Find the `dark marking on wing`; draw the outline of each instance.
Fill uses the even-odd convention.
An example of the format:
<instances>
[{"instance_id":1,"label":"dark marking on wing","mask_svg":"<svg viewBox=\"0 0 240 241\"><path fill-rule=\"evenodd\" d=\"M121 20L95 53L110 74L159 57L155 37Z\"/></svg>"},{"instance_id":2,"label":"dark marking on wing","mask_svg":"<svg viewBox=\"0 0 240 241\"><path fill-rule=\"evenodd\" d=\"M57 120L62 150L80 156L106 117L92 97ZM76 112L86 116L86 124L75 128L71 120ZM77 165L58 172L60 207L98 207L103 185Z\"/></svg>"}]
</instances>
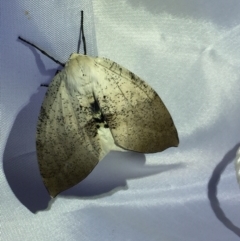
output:
<instances>
[{"instance_id":1,"label":"dark marking on wing","mask_svg":"<svg viewBox=\"0 0 240 241\"><path fill-rule=\"evenodd\" d=\"M105 128L109 128L109 126L106 121L106 119L103 114L99 105L98 101L96 97L93 92L93 96L94 100L91 104L90 102L90 105L93 117L93 119L96 124L96 127L98 130L101 126ZM104 96L104 100L106 97L107 96Z\"/></svg>"}]
</instances>

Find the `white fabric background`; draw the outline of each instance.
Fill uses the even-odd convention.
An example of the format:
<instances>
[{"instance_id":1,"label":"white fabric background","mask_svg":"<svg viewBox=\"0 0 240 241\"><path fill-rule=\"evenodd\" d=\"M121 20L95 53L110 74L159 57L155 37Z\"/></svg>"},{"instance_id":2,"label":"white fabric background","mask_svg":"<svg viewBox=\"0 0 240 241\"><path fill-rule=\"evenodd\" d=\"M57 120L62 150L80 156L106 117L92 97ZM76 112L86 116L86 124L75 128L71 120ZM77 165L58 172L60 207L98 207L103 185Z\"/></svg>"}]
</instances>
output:
<instances>
[{"instance_id":1,"label":"white fabric background","mask_svg":"<svg viewBox=\"0 0 240 241\"><path fill-rule=\"evenodd\" d=\"M160 0L97 1L77 0L34 1L22 0L17 3L13 1L1 1L0 30L0 98L1 140L0 147L2 162L0 175L1 193L0 201L1 223L0 240L119 240L129 240L196 241L209 240L213 241L240 240L240 191L236 179L233 160L240 144L240 28L239 1L235 0L224 1L186 0L158 1ZM31 41L61 61L66 61L70 53L76 51L79 29L79 13L82 8L85 12L85 31L89 55L97 55L107 57L121 64L143 78L158 92L172 115L180 136L180 147L171 148L161 153L146 155L134 153L110 153L94 170L88 178L73 188L63 193L51 201L42 183L38 169L35 150L35 130L39 109L46 90L39 84L50 82L58 66L39 52L17 40L19 35Z\"/></svg>"}]
</instances>

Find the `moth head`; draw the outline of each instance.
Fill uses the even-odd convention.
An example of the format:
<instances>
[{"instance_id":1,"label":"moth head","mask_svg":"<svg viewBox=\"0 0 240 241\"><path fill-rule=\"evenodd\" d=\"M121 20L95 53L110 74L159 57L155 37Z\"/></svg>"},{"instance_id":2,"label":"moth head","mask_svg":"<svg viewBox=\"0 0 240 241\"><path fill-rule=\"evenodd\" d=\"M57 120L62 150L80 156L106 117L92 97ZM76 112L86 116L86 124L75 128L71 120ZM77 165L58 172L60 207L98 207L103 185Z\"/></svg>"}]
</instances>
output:
<instances>
[{"instance_id":1,"label":"moth head","mask_svg":"<svg viewBox=\"0 0 240 241\"><path fill-rule=\"evenodd\" d=\"M85 56L77 53L73 53L71 54L70 55L68 61L78 58L80 55L80 57L83 56Z\"/></svg>"},{"instance_id":2,"label":"moth head","mask_svg":"<svg viewBox=\"0 0 240 241\"><path fill-rule=\"evenodd\" d=\"M88 66L91 61L91 57L89 57L89 56L76 53L72 53L69 57L67 63L66 61L65 67L72 68L80 67L81 68L86 68L86 66Z\"/></svg>"},{"instance_id":3,"label":"moth head","mask_svg":"<svg viewBox=\"0 0 240 241\"><path fill-rule=\"evenodd\" d=\"M83 87L91 83L90 75L92 63L92 58L88 56L75 53L72 53L69 58L65 65L64 72L65 70L66 76L66 85L68 85L70 89L77 89L79 93L80 92L83 91Z\"/></svg>"}]
</instances>

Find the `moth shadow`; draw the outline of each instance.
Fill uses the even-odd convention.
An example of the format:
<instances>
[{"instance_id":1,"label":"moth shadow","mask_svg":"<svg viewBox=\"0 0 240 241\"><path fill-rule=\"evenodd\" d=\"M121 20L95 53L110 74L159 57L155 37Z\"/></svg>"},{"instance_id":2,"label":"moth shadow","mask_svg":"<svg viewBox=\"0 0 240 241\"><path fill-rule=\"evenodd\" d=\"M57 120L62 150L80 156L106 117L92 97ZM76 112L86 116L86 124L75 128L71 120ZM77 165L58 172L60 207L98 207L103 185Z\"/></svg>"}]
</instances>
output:
<instances>
[{"instance_id":1,"label":"moth shadow","mask_svg":"<svg viewBox=\"0 0 240 241\"><path fill-rule=\"evenodd\" d=\"M110 152L95 168L89 176L80 183L72 188L64 192L60 195L66 198L72 197L76 197L89 198L94 197L94 198L112 195L116 191L127 189L127 180L132 179L136 179L146 177L152 175L158 174L162 172L167 171L171 169L178 168L182 167L182 164L154 165L146 165L146 159L144 154L133 152Z\"/></svg>"},{"instance_id":2,"label":"moth shadow","mask_svg":"<svg viewBox=\"0 0 240 241\"><path fill-rule=\"evenodd\" d=\"M36 126L41 104L47 88L39 88L39 91L31 96L29 103L20 111L16 117L7 140L3 156L3 169L8 183L13 193L24 206L34 213L39 210L46 209L50 198L48 193L43 184L38 167L35 144L36 137Z\"/></svg>"},{"instance_id":3,"label":"moth shadow","mask_svg":"<svg viewBox=\"0 0 240 241\"><path fill-rule=\"evenodd\" d=\"M35 143L36 139L36 126L41 104L44 98L47 88L43 87L39 87L38 91L32 95L29 101L17 115L8 137L3 156L3 169L8 183L13 192L20 202L32 212L34 213L40 210L47 208L50 197L44 186L39 172L37 160ZM44 81L50 82L56 72L56 69L46 69L42 59L42 55L33 47L17 39L18 42L24 45L32 51L35 61L42 76L47 76Z\"/></svg>"},{"instance_id":4,"label":"moth shadow","mask_svg":"<svg viewBox=\"0 0 240 241\"><path fill-rule=\"evenodd\" d=\"M240 143L236 145L228 152L226 154L213 171L212 175L208 183L208 198L213 211L220 222L230 230L240 237L240 228L234 225L226 216L220 205L217 195L217 187L220 180L222 174L226 168L231 162L235 160L237 151L239 147Z\"/></svg>"},{"instance_id":5,"label":"moth shadow","mask_svg":"<svg viewBox=\"0 0 240 241\"><path fill-rule=\"evenodd\" d=\"M57 68L49 69L46 68L44 63L43 58L46 58L47 61L51 61L50 59L42 54L40 54L38 50L35 47L31 46L28 44L19 39L16 40L21 44L25 45L26 47L30 49L34 56L36 64L38 67L39 73L40 71L41 76L47 76L48 78L47 82L45 83L40 83L46 85L52 80L52 79L56 74L56 73L62 69L62 66L59 65Z\"/></svg>"}]
</instances>

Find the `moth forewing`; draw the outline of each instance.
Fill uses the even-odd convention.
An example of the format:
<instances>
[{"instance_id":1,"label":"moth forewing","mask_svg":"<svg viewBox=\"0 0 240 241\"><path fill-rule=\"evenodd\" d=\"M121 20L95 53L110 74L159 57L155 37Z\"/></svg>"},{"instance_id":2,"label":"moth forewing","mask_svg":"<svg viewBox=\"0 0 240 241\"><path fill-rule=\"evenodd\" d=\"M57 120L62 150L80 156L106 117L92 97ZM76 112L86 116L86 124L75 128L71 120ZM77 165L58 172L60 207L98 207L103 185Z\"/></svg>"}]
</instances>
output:
<instances>
[{"instance_id":1,"label":"moth forewing","mask_svg":"<svg viewBox=\"0 0 240 241\"><path fill-rule=\"evenodd\" d=\"M136 75L120 65L108 59L102 58L95 58L95 61L98 65L95 75L99 76L97 89L94 91L98 93L98 99L103 113L106 118L116 144L128 150L149 153L162 151L169 147L178 146L179 142L177 131L170 114L162 101L158 95L146 82L142 80Z\"/></svg>"}]
</instances>

